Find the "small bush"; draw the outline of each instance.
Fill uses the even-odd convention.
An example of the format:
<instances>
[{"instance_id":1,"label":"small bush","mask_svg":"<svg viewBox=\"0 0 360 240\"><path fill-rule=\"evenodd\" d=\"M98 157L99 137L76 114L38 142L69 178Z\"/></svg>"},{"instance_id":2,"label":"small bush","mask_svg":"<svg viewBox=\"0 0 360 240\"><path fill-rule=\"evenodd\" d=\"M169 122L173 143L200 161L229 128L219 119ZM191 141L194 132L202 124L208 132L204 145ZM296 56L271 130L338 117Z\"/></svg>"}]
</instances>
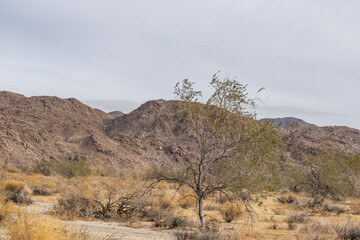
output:
<instances>
[{"instance_id":1,"label":"small bush","mask_svg":"<svg viewBox=\"0 0 360 240\"><path fill-rule=\"evenodd\" d=\"M336 232L339 239L350 240L359 240L360 238L360 225L355 225L351 223L348 221L347 223L343 225L338 225L340 224L333 226L333 227Z\"/></svg>"},{"instance_id":2,"label":"small bush","mask_svg":"<svg viewBox=\"0 0 360 240\"><path fill-rule=\"evenodd\" d=\"M88 176L91 172L91 170L89 162L85 160L72 160L62 159L60 163L56 166L55 167L55 171L61 175L65 177L70 178L78 176Z\"/></svg>"},{"instance_id":3,"label":"small bush","mask_svg":"<svg viewBox=\"0 0 360 240\"><path fill-rule=\"evenodd\" d=\"M171 229L181 227L185 227L189 226L189 223L186 217L175 215L171 213L165 213L157 215L158 216L155 220L155 227L163 229Z\"/></svg>"},{"instance_id":4,"label":"small bush","mask_svg":"<svg viewBox=\"0 0 360 240\"><path fill-rule=\"evenodd\" d=\"M7 198L5 199L8 201L12 201L15 203L21 203L30 204L33 202L30 196L31 190L27 187L26 187L25 183L19 181L13 180L8 180L3 183L4 190L6 191L5 194Z\"/></svg>"},{"instance_id":5,"label":"small bush","mask_svg":"<svg viewBox=\"0 0 360 240\"><path fill-rule=\"evenodd\" d=\"M285 204L290 204L295 203L295 202L298 198L296 194L290 193L285 193L287 194L282 194L281 196L277 198L278 201Z\"/></svg>"},{"instance_id":6,"label":"small bush","mask_svg":"<svg viewBox=\"0 0 360 240\"><path fill-rule=\"evenodd\" d=\"M326 204L324 204L322 211L325 212L336 213L338 215L342 213L345 213L345 210L343 208L336 206L330 206Z\"/></svg>"},{"instance_id":7,"label":"small bush","mask_svg":"<svg viewBox=\"0 0 360 240\"><path fill-rule=\"evenodd\" d=\"M295 229L296 223L304 223L306 220L307 215L305 214L294 213L290 214L287 218L286 221L288 224L288 228L291 230Z\"/></svg>"},{"instance_id":8,"label":"small bush","mask_svg":"<svg viewBox=\"0 0 360 240\"><path fill-rule=\"evenodd\" d=\"M216 232L202 231L189 231L183 230L185 231L180 231L175 233L174 236L174 240L220 240L220 233Z\"/></svg>"},{"instance_id":9,"label":"small bush","mask_svg":"<svg viewBox=\"0 0 360 240\"><path fill-rule=\"evenodd\" d=\"M315 235L316 236L320 235L329 234L330 232L330 231L329 227L318 222L311 222L310 224L306 224L298 231L305 234Z\"/></svg>"},{"instance_id":10,"label":"small bush","mask_svg":"<svg viewBox=\"0 0 360 240\"><path fill-rule=\"evenodd\" d=\"M56 191L56 184L57 183L46 181L39 186L35 186L33 192L34 195L39 195L46 196L54 194Z\"/></svg>"},{"instance_id":11,"label":"small bush","mask_svg":"<svg viewBox=\"0 0 360 240\"><path fill-rule=\"evenodd\" d=\"M15 180L5 180L3 184L4 190L9 192L16 193L20 192L25 186L25 183Z\"/></svg>"},{"instance_id":12,"label":"small bush","mask_svg":"<svg viewBox=\"0 0 360 240\"><path fill-rule=\"evenodd\" d=\"M225 234L222 233L217 230L211 230L207 229L203 231L196 230L198 231L192 230L184 230L176 232L173 237L173 240L236 240L240 239L236 232L233 232Z\"/></svg>"},{"instance_id":13,"label":"small bush","mask_svg":"<svg viewBox=\"0 0 360 240\"><path fill-rule=\"evenodd\" d=\"M42 161L37 161L32 170L32 172L37 173L39 173L45 176L50 176L54 171L54 164L51 163L44 160L40 160Z\"/></svg>"},{"instance_id":14,"label":"small bush","mask_svg":"<svg viewBox=\"0 0 360 240\"><path fill-rule=\"evenodd\" d=\"M227 202L225 203L224 203L220 210L221 213L224 219L227 223L229 223L241 216L242 212L240 208L235 203Z\"/></svg>"},{"instance_id":15,"label":"small bush","mask_svg":"<svg viewBox=\"0 0 360 240\"><path fill-rule=\"evenodd\" d=\"M56 206L55 210L59 213L65 216L72 217L76 216L81 217L94 217L98 209L92 202L75 194L69 194L64 196L63 196L58 199L58 203Z\"/></svg>"}]
</instances>

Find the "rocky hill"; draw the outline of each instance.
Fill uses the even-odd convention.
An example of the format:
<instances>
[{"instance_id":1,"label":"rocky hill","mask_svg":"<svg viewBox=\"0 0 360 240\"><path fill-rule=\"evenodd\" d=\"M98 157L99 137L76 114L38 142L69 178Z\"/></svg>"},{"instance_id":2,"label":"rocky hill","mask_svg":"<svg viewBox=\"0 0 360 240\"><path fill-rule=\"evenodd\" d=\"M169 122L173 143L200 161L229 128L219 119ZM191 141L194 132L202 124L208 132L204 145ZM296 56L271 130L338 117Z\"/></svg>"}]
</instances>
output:
<instances>
[{"instance_id":1,"label":"rocky hill","mask_svg":"<svg viewBox=\"0 0 360 240\"><path fill-rule=\"evenodd\" d=\"M92 159L95 161L109 161L111 157L114 153L107 147L112 145L112 141L103 132L103 127L106 122L113 119L113 117L101 111L93 109L72 98L70 99L62 99L55 97L47 97L45 96L28 98L22 95L9 92L0 92L0 161L18 164L30 165L36 161L44 159L46 160L57 159L60 157L73 158L84 156Z\"/></svg>"},{"instance_id":2,"label":"rocky hill","mask_svg":"<svg viewBox=\"0 0 360 240\"><path fill-rule=\"evenodd\" d=\"M55 97L28 97L8 92L0 92L0 161L20 165L30 165L39 160L57 161L61 158L75 159L81 157L85 157L95 165L103 165L114 168L141 166L148 163L154 163L166 166L182 161L190 161L196 154L190 135L186 126L176 114L181 108L181 102L160 100L150 101L142 105L131 113L117 117L108 114L91 108L74 99L62 99ZM343 127L318 127L299 121L295 121L284 128L278 128L288 147L291 157L295 160L300 160L303 153L316 154L324 145L332 149L349 151L360 154L360 130Z\"/></svg>"},{"instance_id":3,"label":"rocky hill","mask_svg":"<svg viewBox=\"0 0 360 240\"><path fill-rule=\"evenodd\" d=\"M122 113L124 112L118 111L111 111L113 112L109 112L108 114L114 117L120 117L126 114Z\"/></svg>"},{"instance_id":4,"label":"rocky hill","mask_svg":"<svg viewBox=\"0 0 360 240\"><path fill-rule=\"evenodd\" d=\"M265 118L260 120L260 121L265 122L267 122L275 126L278 126L282 128L286 128L287 127L291 124L295 122L297 122L309 125L310 126L316 126L316 125L305 122L304 120L292 117L285 117L283 118Z\"/></svg>"}]
</instances>

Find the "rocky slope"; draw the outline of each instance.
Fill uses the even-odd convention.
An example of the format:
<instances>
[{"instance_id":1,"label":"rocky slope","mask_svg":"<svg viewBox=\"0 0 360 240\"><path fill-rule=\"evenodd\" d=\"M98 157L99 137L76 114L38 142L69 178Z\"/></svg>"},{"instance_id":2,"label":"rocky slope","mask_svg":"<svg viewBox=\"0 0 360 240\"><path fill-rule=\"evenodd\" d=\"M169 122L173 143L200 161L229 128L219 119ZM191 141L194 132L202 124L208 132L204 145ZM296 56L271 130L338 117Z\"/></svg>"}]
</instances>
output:
<instances>
[{"instance_id":1,"label":"rocky slope","mask_svg":"<svg viewBox=\"0 0 360 240\"><path fill-rule=\"evenodd\" d=\"M28 98L21 95L8 92L0 92L0 161L21 164L30 165L36 161L41 160L59 159L59 157L76 158L80 156L85 156L96 161L109 161L114 154L108 146L115 145L103 132L103 127L105 123L114 118L103 112L91 108L74 99L62 99L55 97L32 97Z\"/></svg>"},{"instance_id":2,"label":"rocky slope","mask_svg":"<svg viewBox=\"0 0 360 240\"><path fill-rule=\"evenodd\" d=\"M287 127L291 124L295 122L304 123L302 124L307 124L307 125L315 127L316 125L305 122L304 120L292 117L286 117L282 118L265 118L260 120L260 121L265 122L267 122L275 126L278 126L282 128L286 128Z\"/></svg>"},{"instance_id":3,"label":"rocky slope","mask_svg":"<svg viewBox=\"0 0 360 240\"><path fill-rule=\"evenodd\" d=\"M188 130L176 113L181 110L181 102L160 100L149 101L130 113L116 118L106 113L91 108L74 99L62 99L55 97L32 97L28 98L21 95L8 92L0 92L0 162L4 162L21 165L30 165L41 159L57 161L61 158L71 158L86 157L95 165L103 165L114 168L141 166L148 163L168 166L175 162L190 161L196 154ZM298 121L294 121L284 128L278 128L288 147L290 154L294 160L300 160L303 153L309 153L316 154L324 145L332 149L345 150L360 154L360 130L343 127L318 127Z\"/></svg>"},{"instance_id":4,"label":"rocky slope","mask_svg":"<svg viewBox=\"0 0 360 240\"><path fill-rule=\"evenodd\" d=\"M109 112L108 114L114 117L120 117L126 114L122 113L124 112L118 111L111 111L113 112Z\"/></svg>"}]
</instances>

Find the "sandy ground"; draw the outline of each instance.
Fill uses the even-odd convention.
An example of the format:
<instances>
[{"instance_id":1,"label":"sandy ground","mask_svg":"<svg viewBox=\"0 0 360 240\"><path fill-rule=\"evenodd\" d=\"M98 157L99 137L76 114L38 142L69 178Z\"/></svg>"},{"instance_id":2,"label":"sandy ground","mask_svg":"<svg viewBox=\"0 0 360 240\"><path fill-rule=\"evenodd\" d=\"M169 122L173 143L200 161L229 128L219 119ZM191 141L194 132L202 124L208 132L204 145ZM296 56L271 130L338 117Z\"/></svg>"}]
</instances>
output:
<instances>
[{"instance_id":1,"label":"sandy ground","mask_svg":"<svg viewBox=\"0 0 360 240\"><path fill-rule=\"evenodd\" d=\"M113 222L94 221L88 222L90 221L82 221L76 220L78 221L73 221L63 222L75 230L79 230L84 229L88 231L92 236L97 236L102 237L111 236L116 239L133 240L159 240L172 239L172 231L166 230L158 231L148 228L133 228L122 226L117 223Z\"/></svg>"}]
</instances>

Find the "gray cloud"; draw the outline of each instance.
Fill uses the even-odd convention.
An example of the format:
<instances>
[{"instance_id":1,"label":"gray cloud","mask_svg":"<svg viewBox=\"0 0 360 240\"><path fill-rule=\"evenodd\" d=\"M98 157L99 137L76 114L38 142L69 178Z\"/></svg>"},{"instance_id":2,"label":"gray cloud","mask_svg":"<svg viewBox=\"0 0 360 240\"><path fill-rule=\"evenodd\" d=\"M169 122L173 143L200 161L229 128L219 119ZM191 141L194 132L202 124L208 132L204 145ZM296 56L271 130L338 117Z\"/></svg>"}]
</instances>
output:
<instances>
[{"instance_id":1,"label":"gray cloud","mask_svg":"<svg viewBox=\"0 0 360 240\"><path fill-rule=\"evenodd\" d=\"M141 0L137 1L109 0L100 1L92 0L61 0L56 1L38 0L0 1L0 88L28 95L56 95L62 97L75 97L81 100L110 99L126 99L140 103L148 99L172 98L173 87L177 81L187 78L197 82L198 87L205 90L213 73L221 69L221 76L238 76L239 80L249 84L250 93L261 87L266 87L265 97L267 106L290 106L298 108L315 109L324 112L334 112L347 115L346 124L360 128L359 121L353 116L360 115L360 109L356 105L359 101L360 77L360 31L358 27L360 2L356 0L341 1L337 0L272 0L201 0L195 1ZM335 118L329 117L325 122L330 125L335 123Z\"/></svg>"}]
</instances>

